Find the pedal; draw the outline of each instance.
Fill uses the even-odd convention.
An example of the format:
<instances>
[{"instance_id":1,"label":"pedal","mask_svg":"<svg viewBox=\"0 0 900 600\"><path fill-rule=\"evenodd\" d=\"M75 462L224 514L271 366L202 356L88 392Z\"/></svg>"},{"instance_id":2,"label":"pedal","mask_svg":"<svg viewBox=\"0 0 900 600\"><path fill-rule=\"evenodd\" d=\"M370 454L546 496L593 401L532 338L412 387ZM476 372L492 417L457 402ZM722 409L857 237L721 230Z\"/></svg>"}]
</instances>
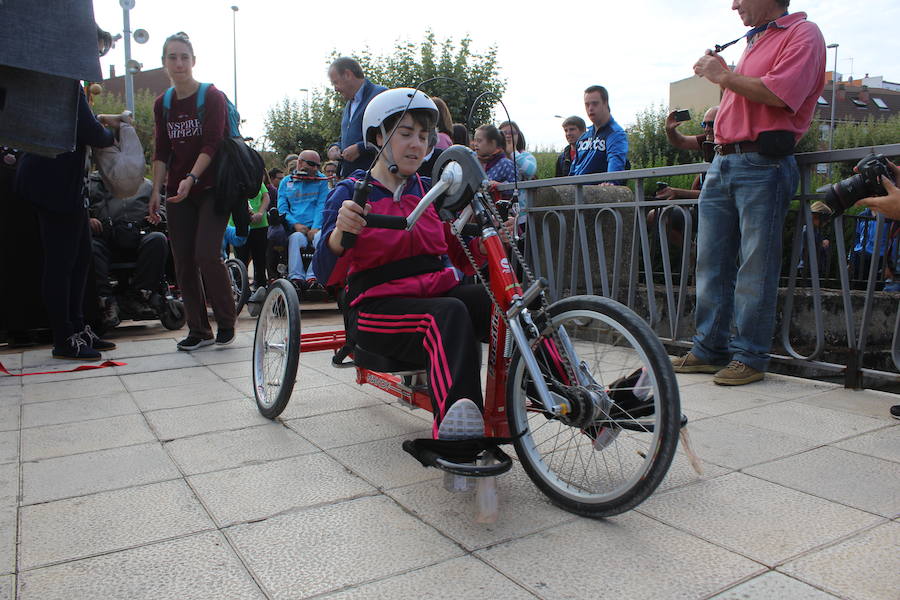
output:
<instances>
[{"instance_id":1,"label":"pedal","mask_svg":"<svg viewBox=\"0 0 900 600\"><path fill-rule=\"evenodd\" d=\"M509 471L512 466L512 459L496 444L512 442L511 440L496 438L477 438L465 440L439 440L427 439L407 440L403 442L403 449L414 457L424 466L438 468L446 473L467 478L494 477Z\"/></svg>"}]
</instances>

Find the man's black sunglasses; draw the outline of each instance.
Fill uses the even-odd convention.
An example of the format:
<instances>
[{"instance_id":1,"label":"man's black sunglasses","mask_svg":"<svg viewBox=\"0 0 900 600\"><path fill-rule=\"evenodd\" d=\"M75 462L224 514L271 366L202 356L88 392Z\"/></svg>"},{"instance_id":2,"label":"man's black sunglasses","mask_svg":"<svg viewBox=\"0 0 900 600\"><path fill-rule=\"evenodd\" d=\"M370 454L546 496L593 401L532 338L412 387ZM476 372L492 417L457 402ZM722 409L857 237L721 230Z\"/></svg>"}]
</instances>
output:
<instances>
[{"instance_id":1,"label":"man's black sunglasses","mask_svg":"<svg viewBox=\"0 0 900 600\"><path fill-rule=\"evenodd\" d=\"M306 163L311 166L318 168L321 164L318 162L312 161L305 159L301 159L298 159Z\"/></svg>"}]
</instances>

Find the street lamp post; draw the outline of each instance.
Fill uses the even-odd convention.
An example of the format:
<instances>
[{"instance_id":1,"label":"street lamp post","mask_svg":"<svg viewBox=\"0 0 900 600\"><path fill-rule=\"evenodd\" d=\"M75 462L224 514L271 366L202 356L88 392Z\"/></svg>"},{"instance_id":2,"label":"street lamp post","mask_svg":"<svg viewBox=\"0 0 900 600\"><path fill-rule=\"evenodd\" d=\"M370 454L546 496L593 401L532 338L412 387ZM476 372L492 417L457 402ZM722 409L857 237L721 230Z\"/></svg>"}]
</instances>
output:
<instances>
[{"instance_id":1,"label":"street lamp post","mask_svg":"<svg viewBox=\"0 0 900 600\"><path fill-rule=\"evenodd\" d=\"M835 50L834 65L832 80L831 114L830 125L829 150L833 150L835 119L836 109L835 105L837 84L836 78L837 76L837 49L840 44L834 43L826 46L826 48Z\"/></svg>"},{"instance_id":2,"label":"street lamp post","mask_svg":"<svg viewBox=\"0 0 900 600\"><path fill-rule=\"evenodd\" d=\"M119 0L123 10L123 31L125 62L125 85L126 107L128 111L134 112L134 90L133 75L131 65L131 41L130 20L129 12L134 5L134 0Z\"/></svg>"},{"instance_id":3,"label":"street lamp post","mask_svg":"<svg viewBox=\"0 0 900 600\"><path fill-rule=\"evenodd\" d=\"M299 91L307 93L306 94L306 113L307 119L309 118L310 110L310 90L307 88L299 88Z\"/></svg>"},{"instance_id":4,"label":"street lamp post","mask_svg":"<svg viewBox=\"0 0 900 600\"><path fill-rule=\"evenodd\" d=\"M236 51L236 14L239 9L238 5L233 5L230 7L233 12L233 62L234 84L234 102L236 109L238 105L238 97L237 74Z\"/></svg>"}]
</instances>

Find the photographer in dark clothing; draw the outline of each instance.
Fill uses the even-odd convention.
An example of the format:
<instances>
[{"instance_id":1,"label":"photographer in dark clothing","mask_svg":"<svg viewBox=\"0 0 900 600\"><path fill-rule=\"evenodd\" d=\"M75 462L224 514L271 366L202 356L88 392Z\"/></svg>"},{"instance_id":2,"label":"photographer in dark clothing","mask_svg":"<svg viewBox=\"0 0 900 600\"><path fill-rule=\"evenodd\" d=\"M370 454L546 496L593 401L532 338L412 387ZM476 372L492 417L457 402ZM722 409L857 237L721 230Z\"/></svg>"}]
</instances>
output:
<instances>
[{"instance_id":1,"label":"photographer in dark clothing","mask_svg":"<svg viewBox=\"0 0 900 600\"><path fill-rule=\"evenodd\" d=\"M32 203L38 212L45 259L42 286L42 292L54 339L53 357L74 360L100 360L99 350L115 349L115 344L98 338L84 322L83 309L84 290L91 258L91 246L85 195L85 162L87 146L108 147L114 143L114 134L107 127L118 128L120 117L116 115L99 115L95 118L86 100L83 90L79 91L75 150L50 158L25 153L21 160L16 183L19 195Z\"/></svg>"},{"instance_id":2,"label":"photographer in dark clothing","mask_svg":"<svg viewBox=\"0 0 900 600\"><path fill-rule=\"evenodd\" d=\"M151 231L146 220L152 188L151 182L145 179L135 196L124 199L116 199L106 188L98 173L93 173L89 180L90 214L89 222L93 237L92 241L95 279L103 314L104 326L113 327L119 323L118 304L111 287L109 269L110 263L119 260L130 262L136 260L136 267L128 289L122 301L127 304L124 308L127 313L138 317L155 318L156 312L149 304L150 296L159 286L164 274L168 245L165 235L157 231ZM160 207L161 218L165 219L165 207Z\"/></svg>"}]
</instances>

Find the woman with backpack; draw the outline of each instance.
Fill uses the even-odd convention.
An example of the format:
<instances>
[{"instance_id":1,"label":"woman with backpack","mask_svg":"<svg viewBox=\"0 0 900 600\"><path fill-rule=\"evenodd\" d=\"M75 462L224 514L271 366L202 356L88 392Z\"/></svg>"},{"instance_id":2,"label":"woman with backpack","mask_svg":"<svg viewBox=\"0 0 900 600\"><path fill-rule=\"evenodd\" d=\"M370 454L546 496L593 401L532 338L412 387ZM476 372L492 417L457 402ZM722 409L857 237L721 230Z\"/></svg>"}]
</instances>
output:
<instances>
[{"instance_id":1,"label":"woman with backpack","mask_svg":"<svg viewBox=\"0 0 900 600\"><path fill-rule=\"evenodd\" d=\"M189 331L188 336L177 344L178 350L191 351L214 343L224 345L234 342L236 314L229 278L221 256L221 245L229 214L215 211L215 172L210 166L225 135L227 118L225 95L212 85L206 86L202 113L198 108L200 83L193 78L192 71L196 58L187 34L180 32L167 38L164 44L162 60L173 86L173 92L169 94L170 106L164 106L164 94L157 98L154 105L155 127L155 153L153 163L153 186L148 219L153 223L159 222L158 209L162 201L166 203L170 241L175 261L176 278L182 294ZM214 340L206 309L207 296L211 303L218 330Z\"/></svg>"}]
</instances>

